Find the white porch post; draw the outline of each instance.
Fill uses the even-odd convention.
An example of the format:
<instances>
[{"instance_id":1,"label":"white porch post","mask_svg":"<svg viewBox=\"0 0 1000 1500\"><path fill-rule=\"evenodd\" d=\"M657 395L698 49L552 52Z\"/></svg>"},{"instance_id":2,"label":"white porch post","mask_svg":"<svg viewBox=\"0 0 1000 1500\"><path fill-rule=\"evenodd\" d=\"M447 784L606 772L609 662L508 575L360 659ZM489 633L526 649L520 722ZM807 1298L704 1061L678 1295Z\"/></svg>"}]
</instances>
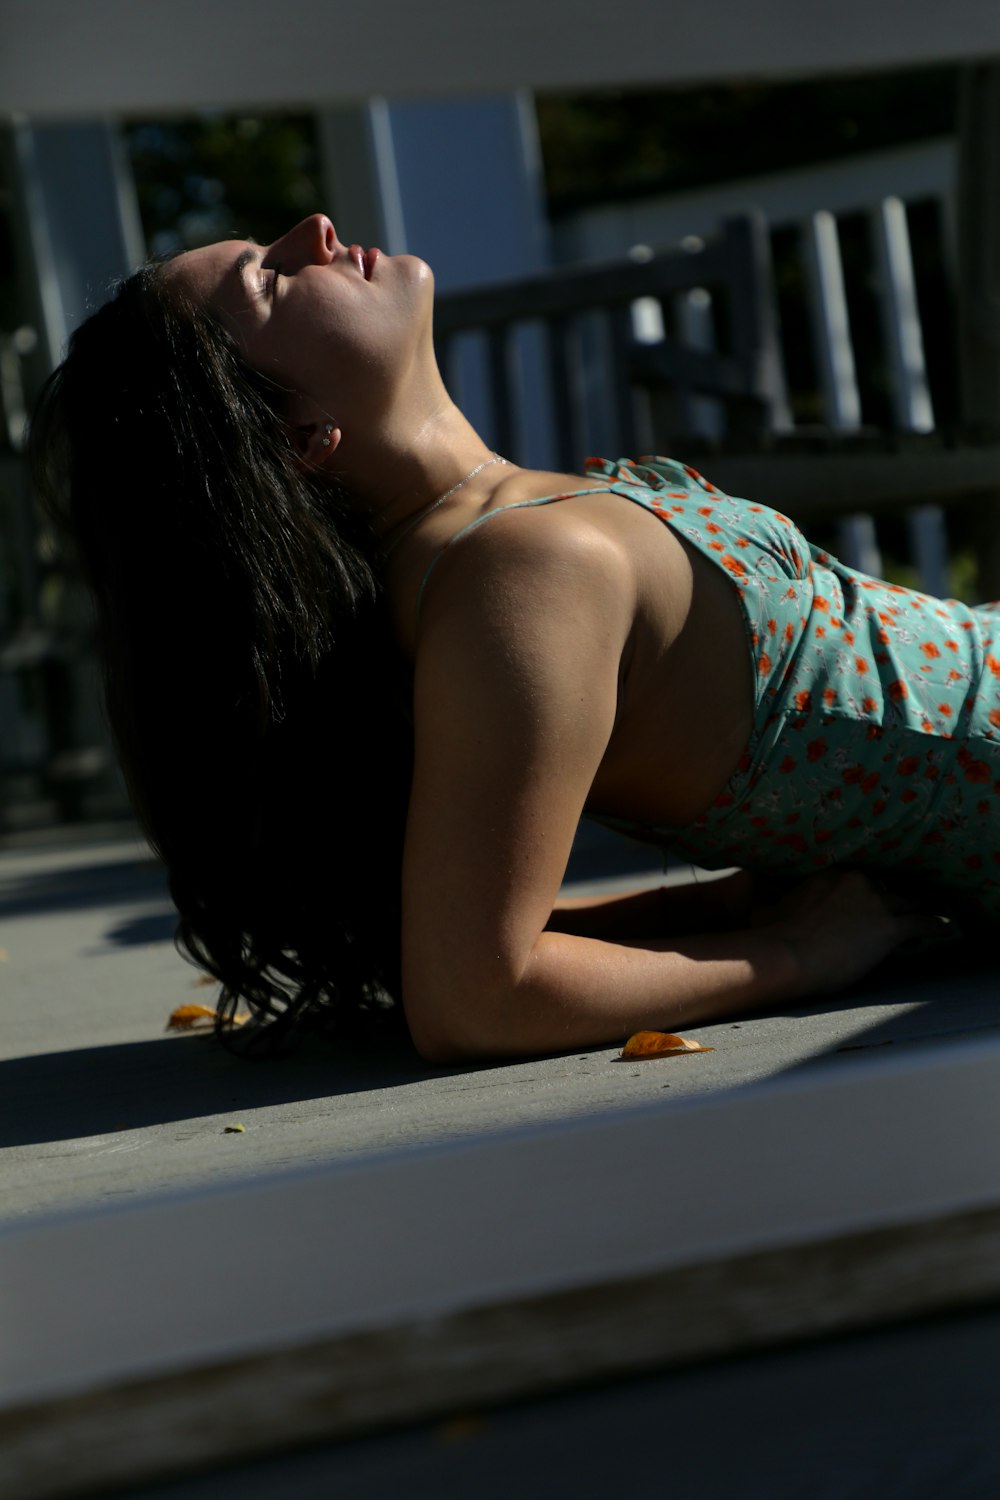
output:
<instances>
[{"instance_id":1,"label":"white porch post","mask_svg":"<svg viewBox=\"0 0 1000 1500\"><path fill-rule=\"evenodd\" d=\"M145 252L132 177L116 127L108 120L52 124L13 123L12 136L18 192L36 283L42 345L50 367L60 360L67 337L82 319L105 300L110 284L136 267Z\"/></svg>"}]
</instances>

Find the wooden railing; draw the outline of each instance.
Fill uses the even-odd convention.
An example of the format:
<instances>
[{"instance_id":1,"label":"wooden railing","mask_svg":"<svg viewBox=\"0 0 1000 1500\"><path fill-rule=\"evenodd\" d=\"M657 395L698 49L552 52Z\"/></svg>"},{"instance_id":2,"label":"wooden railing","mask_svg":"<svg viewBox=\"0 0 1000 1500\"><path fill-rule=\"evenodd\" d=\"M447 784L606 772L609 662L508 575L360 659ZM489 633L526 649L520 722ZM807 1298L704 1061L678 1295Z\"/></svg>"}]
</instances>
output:
<instances>
[{"instance_id":1,"label":"wooden railing","mask_svg":"<svg viewBox=\"0 0 1000 1500\"><path fill-rule=\"evenodd\" d=\"M460 336L476 333L485 341L495 446L517 457L521 387L517 342L518 329L539 323L545 332L547 390L560 466L574 472L594 446L587 430L596 400L612 418L611 455L674 451L701 464L720 487L778 506L804 521L834 522L839 555L865 571L883 571L874 518L904 512L912 562L922 587L933 593L949 593L946 512L973 501L979 511L974 535L982 596L1000 597L1000 430L913 432L911 405L897 403L895 427L881 430L838 422L794 429L789 414L775 312L768 229L762 215L751 213L725 220L718 234L636 262L565 268L514 283L446 296L439 305L436 330L445 373L461 402L461 380L453 355ZM721 439L708 441L684 422L694 400L706 397L719 406ZM694 345L685 312L696 294L703 294L711 307L712 337Z\"/></svg>"},{"instance_id":2,"label":"wooden railing","mask_svg":"<svg viewBox=\"0 0 1000 1500\"><path fill-rule=\"evenodd\" d=\"M601 400L613 414L617 447L622 454L648 448L652 434L647 397L659 388L671 388L682 400L698 393L715 396L727 406L730 430L749 436L781 426L783 406L773 312L761 289L770 286L768 241L762 223L751 215L726 220L716 239L643 259L559 271L485 288L449 294L439 300L434 324L441 367L460 404L463 396L455 351L461 335L478 334L484 338L492 408L491 443L515 458L519 451L519 368L514 336L520 327L542 324L545 336L548 391L555 427L558 462L573 470L589 448L586 351L600 347ZM698 349L671 331L651 343L637 330L636 307L652 299L660 308L668 330L676 325L672 304L694 289L710 287L720 307L728 337L715 349Z\"/></svg>"}]
</instances>

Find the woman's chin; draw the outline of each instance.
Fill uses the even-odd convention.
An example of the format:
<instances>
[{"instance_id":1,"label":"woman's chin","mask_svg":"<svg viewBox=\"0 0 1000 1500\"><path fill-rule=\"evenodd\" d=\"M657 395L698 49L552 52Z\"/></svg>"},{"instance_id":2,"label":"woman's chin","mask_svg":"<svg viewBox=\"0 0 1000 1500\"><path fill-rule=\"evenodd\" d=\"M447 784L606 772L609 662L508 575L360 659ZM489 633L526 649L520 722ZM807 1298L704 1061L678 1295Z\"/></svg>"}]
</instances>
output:
<instances>
[{"instance_id":1,"label":"woman's chin","mask_svg":"<svg viewBox=\"0 0 1000 1500\"><path fill-rule=\"evenodd\" d=\"M415 255L407 253L391 256L392 263L406 278L415 287L422 287L432 294L434 287L434 277L431 267L423 260Z\"/></svg>"}]
</instances>

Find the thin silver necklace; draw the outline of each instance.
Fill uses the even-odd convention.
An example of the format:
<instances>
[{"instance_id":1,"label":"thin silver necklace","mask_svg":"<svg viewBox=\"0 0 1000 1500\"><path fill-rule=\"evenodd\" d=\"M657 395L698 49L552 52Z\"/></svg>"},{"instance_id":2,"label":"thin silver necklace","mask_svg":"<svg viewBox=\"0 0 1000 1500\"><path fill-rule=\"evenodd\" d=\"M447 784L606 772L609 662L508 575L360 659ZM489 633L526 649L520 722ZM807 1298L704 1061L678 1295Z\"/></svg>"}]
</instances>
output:
<instances>
[{"instance_id":1,"label":"thin silver necklace","mask_svg":"<svg viewBox=\"0 0 1000 1500\"><path fill-rule=\"evenodd\" d=\"M479 464L457 482L410 518L409 522L394 540L383 551L383 563L387 561L390 555L418 524L441 505L457 491L469 482L486 468L494 464L506 465L509 461L494 452L491 457Z\"/></svg>"}]
</instances>

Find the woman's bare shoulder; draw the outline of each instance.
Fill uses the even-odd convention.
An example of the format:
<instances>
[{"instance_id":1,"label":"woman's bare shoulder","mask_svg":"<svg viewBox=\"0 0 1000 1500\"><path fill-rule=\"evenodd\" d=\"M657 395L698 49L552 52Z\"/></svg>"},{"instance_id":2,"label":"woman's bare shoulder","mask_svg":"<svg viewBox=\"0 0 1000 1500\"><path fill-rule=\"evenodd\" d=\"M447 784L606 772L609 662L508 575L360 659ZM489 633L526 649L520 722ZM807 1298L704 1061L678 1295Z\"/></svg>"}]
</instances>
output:
<instances>
[{"instance_id":1,"label":"woman's bare shoulder","mask_svg":"<svg viewBox=\"0 0 1000 1500\"><path fill-rule=\"evenodd\" d=\"M441 546L432 558L421 585L420 626L441 615L470 610L476 613L499 608L521 616L543 608L550 614L558 607L594 609L604 597L626 602L634 596L634 557L615 526L580 504L533 504L555 492L545 488L539 496L540 481L572 477L536 475L527 484L520 474L496 490L493 503ZM594 488L578 480L579 489Z\"/></svg>"}]
</instances>

